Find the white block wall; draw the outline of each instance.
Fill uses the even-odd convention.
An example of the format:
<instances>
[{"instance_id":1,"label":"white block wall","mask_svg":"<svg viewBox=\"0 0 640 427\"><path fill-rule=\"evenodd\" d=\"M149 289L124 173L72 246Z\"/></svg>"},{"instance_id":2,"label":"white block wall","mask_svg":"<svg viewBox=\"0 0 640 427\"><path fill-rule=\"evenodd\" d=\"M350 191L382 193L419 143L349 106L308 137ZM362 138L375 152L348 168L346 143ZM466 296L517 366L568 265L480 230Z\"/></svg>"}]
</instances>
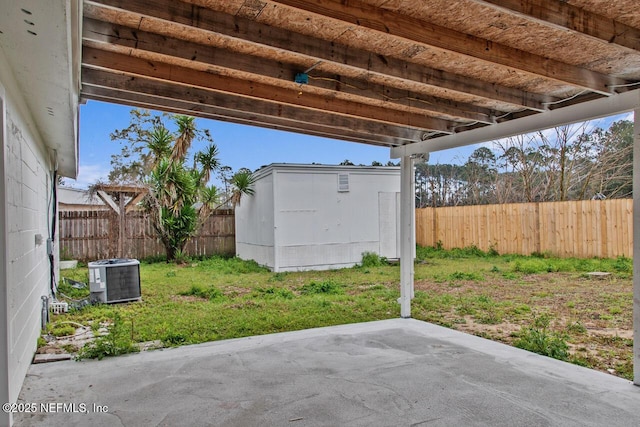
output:
<instances>
[{"instance_id":1,"label":"white block wall","mask_svg":"<svg viewBox=\"0 0 640 427\"><path fill-rule=\"evenodd\" d=\"M52 167L49 154L39 136L38 132L10 71L6 67L7 62L0 51L0 106L2 111L0 121L0 140L2 144L2 155L0 162L0 232L3 248L0 253L0 365L0 402L15 402L37 346L37 339L40 333L41 321L42 295L49 295L50 279L46 240L49 234L49 203L51 199ZM7 414L0 413L0 425L8 425L12 421ZM36 235L41 235L45 243L36 245Z\"/></svg>"}]
</instances>

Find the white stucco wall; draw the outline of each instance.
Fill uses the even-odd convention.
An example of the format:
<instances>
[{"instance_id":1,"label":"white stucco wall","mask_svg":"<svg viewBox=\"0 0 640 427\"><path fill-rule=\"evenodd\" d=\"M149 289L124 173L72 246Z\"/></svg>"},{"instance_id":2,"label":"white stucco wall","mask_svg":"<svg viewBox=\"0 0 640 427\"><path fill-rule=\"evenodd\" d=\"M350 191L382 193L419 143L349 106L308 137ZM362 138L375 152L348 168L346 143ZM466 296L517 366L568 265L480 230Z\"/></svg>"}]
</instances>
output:
<instances>
[{"instance_id":1,"label":"white stucco wall","mask_svg":"<svg viewBox=\"0 0 640 427\"><path fill-rule=\"evenodd\" d=\"M4 251L0 252L0 303L2 314L0 329L3 333L0 349L0 364L7 367L7 378L0 377L0 402L15 402L37 345L41 322L42 295L49 295L50 279L46 240L49 235L49 202L51 198L51 160L9 69L5 66L7 62L0 50L0 102L3 106L3 117L0 121L2 144L0 195L2 207L0 214ZM0 412L0 425L9 424L12 420L5 414ZM43 244L36 244L36 235L42 236Z\"/></svg>"},{"instance_id":2,"label":"white stucco wall","mask_svg":"<svg viewBox=\"0 0 640 427\"><path fill-rule=\"evenodd\" d=\"M361 261L363 251L381 253L381 236L393 239L392 243L383 246L387 249L385 256L396 252L388 248L396 243L395 195L400 189L400 174L397 168L369 168L311 165L272 165L256 173L256 195L236 209L236 248L238 256L244 259L252 259L277 271L316 270L349 267ZM338 174L349 174L349 191L344 192L338 191ZM381 225L393 227L392 234L380 229ZM380 216L383 209L387 221L381 222ZM380 205L387 202L395 204L389 207Z\"/></svg>"}]
</instances>

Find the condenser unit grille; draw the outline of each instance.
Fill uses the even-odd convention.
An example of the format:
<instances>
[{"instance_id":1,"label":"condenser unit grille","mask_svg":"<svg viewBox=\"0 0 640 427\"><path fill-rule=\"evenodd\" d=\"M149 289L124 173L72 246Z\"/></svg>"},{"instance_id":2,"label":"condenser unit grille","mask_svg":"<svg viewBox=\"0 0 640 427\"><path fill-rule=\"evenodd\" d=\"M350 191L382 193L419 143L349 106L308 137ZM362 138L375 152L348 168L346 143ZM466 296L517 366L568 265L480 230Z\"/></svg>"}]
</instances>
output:
<instances>
[{"instance_id":1,"label":"condenser unit grille","mask_svg":"<svg viewBox=\"0 0 640 427\"><path fill-rule=\"evenodd\" d=\"M137 300L141 300L141 290L139 261L131 259L107 259L88 263L89 271L89 280L91 296L91 301L97 303L113 303Z\"/></svg>"},{"instance_id":2,"label":"condenser unit grille","mask_svg":"<svg viewBox=\"0 0 640 427\"><path fill-rule=\"evenodd\" d=\"M107 288L106 286L107 301L117 301L135 299L140 298L141 294L139 275L139 265L133 266L113 266L105 270L106 278Z\"/></svg>"}]
</instances>

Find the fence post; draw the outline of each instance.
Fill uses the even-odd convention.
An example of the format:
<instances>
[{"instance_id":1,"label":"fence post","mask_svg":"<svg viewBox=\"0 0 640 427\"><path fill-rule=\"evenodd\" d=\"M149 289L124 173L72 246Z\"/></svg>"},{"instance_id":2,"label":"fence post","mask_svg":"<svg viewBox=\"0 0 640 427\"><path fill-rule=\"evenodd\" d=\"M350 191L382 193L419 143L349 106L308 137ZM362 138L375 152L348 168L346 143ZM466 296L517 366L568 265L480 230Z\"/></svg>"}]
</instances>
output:
<instances>
[{"instance_id":1,"label":"fence post","mask_svg":"<svg viewBox=\"0 0 640 427\"><path fill-rule=\"evenodd\" d=\"M535 221L534 244L535 250L538 254L542 253L541 238L541 230L540 207L540 203L536 201L534 208Z\"/></svg>"},{"instance_id":2,"label":"fence post","mask_svg":"<svg viewBox=\"0 0 640 427\"><path fill-rule=\"evenodd\" d=\"M640 386L640 168L639 164L640 160L640 105L635 111L634 134L633 157L633 334L634 338L633 343L633 354L634 384Z\"/></svg>"},{"instance_id":3,"label":"fence post","mask_svg":"<svg viewBox=\"0 0 640 427\"><path fill-rule=\"evenodd\" d=\"M119 223L118 246L118 258L124 258L124 252L126 233L125 235L126 213L125 208L124 193L120 192L119 195Z\"/></svg>"}]
</instances>

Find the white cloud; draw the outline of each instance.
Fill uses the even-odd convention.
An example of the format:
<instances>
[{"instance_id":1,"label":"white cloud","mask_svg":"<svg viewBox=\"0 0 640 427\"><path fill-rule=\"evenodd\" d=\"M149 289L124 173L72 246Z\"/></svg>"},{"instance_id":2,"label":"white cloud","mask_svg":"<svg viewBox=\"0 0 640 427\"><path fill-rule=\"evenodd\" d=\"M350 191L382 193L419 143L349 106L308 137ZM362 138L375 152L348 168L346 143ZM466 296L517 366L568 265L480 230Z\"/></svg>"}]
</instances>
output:
<instances>
[{"instance_id":1,"label":"white cloud","mask_svg":"<svg viewBox=\"0 0 640 427\"><path fill-rule=\"evenodd\" d=\"M77 180L65 179L65 185L69 187L85 189L99 181L106 181L110 169L108 165L102 164L80 164Z\"/></svg>"}]
</instances>

